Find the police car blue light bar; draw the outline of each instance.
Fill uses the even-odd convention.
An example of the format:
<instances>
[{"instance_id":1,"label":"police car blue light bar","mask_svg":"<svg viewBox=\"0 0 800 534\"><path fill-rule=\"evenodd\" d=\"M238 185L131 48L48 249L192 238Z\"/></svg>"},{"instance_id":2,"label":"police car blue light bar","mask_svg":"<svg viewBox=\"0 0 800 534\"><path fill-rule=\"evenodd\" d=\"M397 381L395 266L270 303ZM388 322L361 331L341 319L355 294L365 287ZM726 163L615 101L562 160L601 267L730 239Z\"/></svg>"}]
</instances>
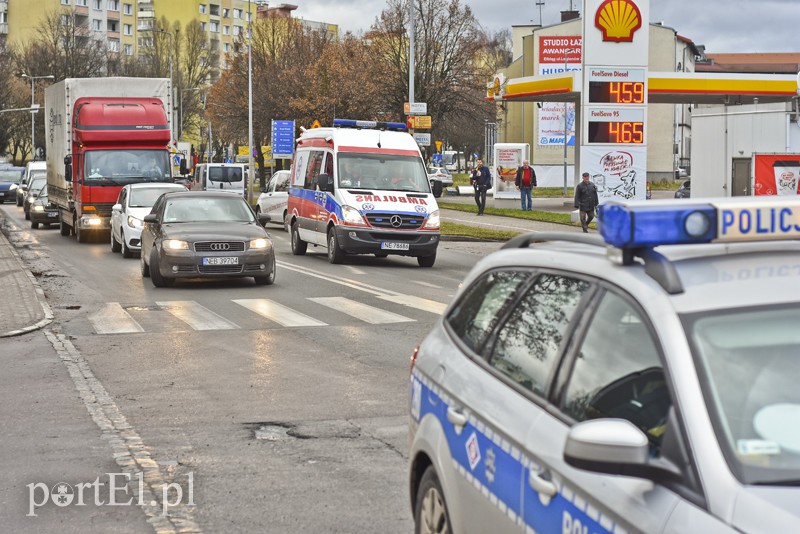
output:
<instances>
[{"instance_id":1,"label":"police car blue light bar","mask_svg":"<svg viewBox=\"0 0 800 534\"><path fill-rule=\"evenodd\" d=\"M406 131L407 129L407 125L399 122L385 122L361 120L341 119L334 119L333 124L334 127L361 128Z\"/></svg>"},{"instance_id":2,"label":"police car blue light bar","mask_svg":"<svg viewBox=\"0 0 800 534\"><path fill-rule=\"evenodd\" d=\"M654 201L609 202L599 207L600 232L607 244L621 248L639 248L673 244L800 239L800 198L772 197L750 197L745 199L737 198L711 199L689 203L674 200Z\"/></svg>"}]
</instances>

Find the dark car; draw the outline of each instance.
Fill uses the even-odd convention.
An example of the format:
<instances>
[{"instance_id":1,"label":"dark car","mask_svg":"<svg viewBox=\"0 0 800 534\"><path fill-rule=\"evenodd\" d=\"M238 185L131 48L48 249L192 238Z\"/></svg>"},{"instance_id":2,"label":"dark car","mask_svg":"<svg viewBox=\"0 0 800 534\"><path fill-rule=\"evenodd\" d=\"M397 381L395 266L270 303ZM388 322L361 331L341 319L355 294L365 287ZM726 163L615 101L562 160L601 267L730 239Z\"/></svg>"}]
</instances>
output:
<instances>
[{"instance_id":1,"label":"dark car","mask_svg":"<svg viewBox=\"0 0 800 534\"><path fill-rule=\"evenodd\" d=\"M47 182L46 176L37 176L32 179L28 186L23 203L23 208L25 220L30 220L30 210L33 203L36 199L42 189L46 186Z\"/></svg>"},{"instance_id":2,"label":"dark car","mask_svg":"<svg viewBox=\"0 0 800 534\"><path fill-rule=\"evenodd\" d=\"M32 229L37 229L41 223L48 226L59 223L59 212L57 206L48 200L47 185L45 184L32 204L30 208L29 215Z\"/></svg>"},{"instance_id":3,"label":"dark car","mask_svg":"<svg viewBox=\"0 0 800 534\"><path fill-rule=\"evenodd\" d=\"M691 193L690 184L690 180L685 180L679 187L675 192L674 198L690 198L690 191Z\"/></svg>"},{"instance_id":4,"label":"dark car","mask_svg":"<svg viewBox=\"0 0 800 534\"><path fill-rule=\"evenodd\" d=\"M25 169L24 167L4 166L0 169L0 204L7 202L15 202L17 193L17 189L21 178L24 173Z\"/></svg>"},{"instance_id":5,"label":"dark car","mask_svg":"<svg viewBox=\"0 0 800 534\"><path fill-rule=\"evenodd\" d=\"M145 217L141 240L141 271L143 277L150 277L155 287L171 286L177 278L205 278L254 277L256 285L268 285L274 283L276 272L275 252L270 237L263 226L271 219L266 215L256 216L242 196L228 192L182 191L165 193L156 201L150 214Z\"/></svg>"}]
</instances>

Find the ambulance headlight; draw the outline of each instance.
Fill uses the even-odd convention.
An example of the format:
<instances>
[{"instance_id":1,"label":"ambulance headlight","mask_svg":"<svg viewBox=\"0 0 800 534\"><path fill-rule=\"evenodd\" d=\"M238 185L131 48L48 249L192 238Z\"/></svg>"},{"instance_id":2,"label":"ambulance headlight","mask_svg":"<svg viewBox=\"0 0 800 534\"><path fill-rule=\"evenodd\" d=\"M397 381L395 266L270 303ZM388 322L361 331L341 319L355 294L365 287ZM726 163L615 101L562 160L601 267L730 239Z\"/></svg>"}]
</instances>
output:
<instances>
[{"instance_id":1,"label":"ambulance headlight","mask_svg":"<svg viewBox=\"0 0 800 534\"><path fill-rule=\"evenodd\" d=\"M350 225L356 225L365 226L366 224L363 217L360 212L356 209L352 207L346 205L342 207L342 218L345 224Z\"/></svg>"},{"instance_id":2,"label":"ambulance headlight","mask_svg":"<svg viewBox=\"0 0 800 534\"><path fill-rule=\"evenodd\" d=\"M429 214L427 219L425 223L422 228L428 230L440 230L440 213L438 209Z\"/></svg>"}]
</instances>

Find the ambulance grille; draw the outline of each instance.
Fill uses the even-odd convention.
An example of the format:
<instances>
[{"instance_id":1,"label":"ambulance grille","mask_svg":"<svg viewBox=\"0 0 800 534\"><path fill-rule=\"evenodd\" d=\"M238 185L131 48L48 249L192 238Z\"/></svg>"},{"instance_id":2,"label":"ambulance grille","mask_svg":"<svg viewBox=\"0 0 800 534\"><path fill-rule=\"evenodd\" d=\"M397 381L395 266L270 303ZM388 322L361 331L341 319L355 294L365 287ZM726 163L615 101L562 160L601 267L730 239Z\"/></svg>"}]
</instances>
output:
<instances>
[{"instance_id":1,"label":"ambulance grille","mask_svg":"<svg viewBox=\"0 0 800 534\"><path fill-rule=\"evenodd\" d=\"M371 226L378 228L408 230L419 229L425 221L424 216L420 215L398 214L383 214L367 213L367 219Z\"/></svg>"}]
</instances>

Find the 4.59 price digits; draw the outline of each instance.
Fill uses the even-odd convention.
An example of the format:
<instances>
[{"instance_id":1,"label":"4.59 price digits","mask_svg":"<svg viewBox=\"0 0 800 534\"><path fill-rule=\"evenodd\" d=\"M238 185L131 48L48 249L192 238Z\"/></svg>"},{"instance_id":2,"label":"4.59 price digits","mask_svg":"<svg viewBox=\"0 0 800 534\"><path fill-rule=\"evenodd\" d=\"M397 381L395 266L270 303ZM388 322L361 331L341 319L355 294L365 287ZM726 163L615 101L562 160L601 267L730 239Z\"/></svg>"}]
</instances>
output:
<instances>
[{"instance_id":1,"label":"4.59 price digits","mask_svg":"<svg viewBox=\"0 0 800 534\"><path fill-rule=\"evenodd\" d=\"M614 143L631 144L642 144L644 139L643 130L643 122L611 122L606 124L608 125L608 142Z\"/></svg>"},{"instance_id":2,"label":"4.59 price digits","mask_svg":"<svg viewBox=\"0 0 800 534\"><path fill-rule=\"evenodd\" d=\"M644 103L644 84L641 82L609 82L609 90L610 102L617 103L633 103L635 104Z\"/></svg>"}]
</instances>

